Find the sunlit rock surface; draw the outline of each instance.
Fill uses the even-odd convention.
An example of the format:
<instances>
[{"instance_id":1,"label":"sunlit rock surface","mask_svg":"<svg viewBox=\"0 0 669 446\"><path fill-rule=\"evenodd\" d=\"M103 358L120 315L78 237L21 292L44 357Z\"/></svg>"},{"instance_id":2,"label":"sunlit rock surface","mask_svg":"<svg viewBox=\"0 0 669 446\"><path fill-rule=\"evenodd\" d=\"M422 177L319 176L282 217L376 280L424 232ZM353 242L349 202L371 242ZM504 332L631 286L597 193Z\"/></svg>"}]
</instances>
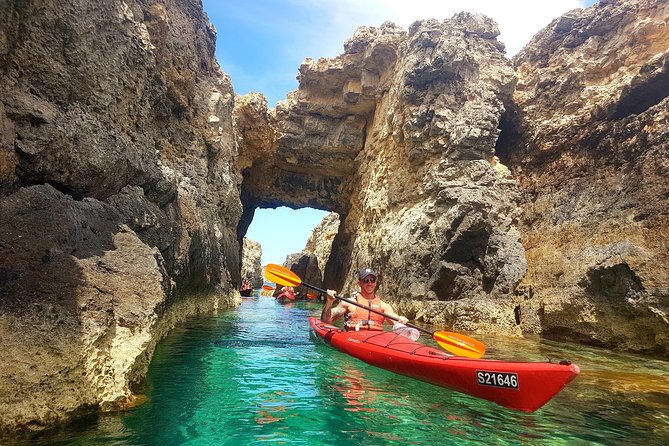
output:
<instances>
[{"instance_id":1,"label":"sunlit rock surface","mask_svg":"<svg viewBox=\"0 0 669 446\"><path fill-rule=\"evenodd\" d=\"M378 28L360 28L336 59L307 60L300 68L300 86L273 110L255 97L243 106L244 130L253 135L256 125L264 138L240 145L240 159L245 159L242 201L245 209L240 228L249 223L256 206L312 206L337 212L342 220L325 273L325 285L348 292L355 288L354 272L365 265L377 268L383 277L380 292L409 316L462 329L512 334L535 333L624 350L668 355L669 321L667 314L667 141L667 16L666 1L604 1L586 10L575 10L549 24L511 63L504 58L495 23L482 16L460 14L445 22L417 21L408 32L388 23Z\"/></svg>"},{"instance_id":2,"label":"sunlit rock surface","mask_svg":"<svg viewBox=\"0 0 669 446\"><path fill-rule=\"evenodd\" d=\"M254 288L262 287L263 281L261 260L262 256L262 249L259 243L245 237L244 236L242 250L242 258L241 277L249 280Z\"/></svg>"},{"instance_id":3,"label":"sunlit rock surface","mask_svg":"<svg viewBox=\"0 0 669 446\"><path fill-rule=\"evenodd\" d=\"M292 206L311 206L338 212L341 222L325 272L325 284L349 292L353 290L355 270L368 264L382 271L382 293L412 316L467 329L488 329L518 334L512 303L507 298L524 275L526 265L516 221L519 212L516 182L495 167L494 152L504 102L510 102L516 78L510 61L504 57L496 24L486 17L462 13L446 21L429 20L415 23L408 32L389 23L377 28L361 27L345 45L343 54L334 59L307 60L300 68L300 87L272 111L255 97L239 101L235 112L238 129L252 129L255 124L262 135L277 134L271 145L263 138L240 144L240 159L245 159L242 201L246 204L242 222L249 221L255 207Z\"/></svg>"},{"instance_id":4,"label":"sunlit rock surface","mask_svg":"<svg viewBox=\"0 0 669 446\"><path fill-rule=\"evenodd\" d=\"M314 256L317 260L322 279L324 272L325 265L327 264L332 248L332 244L338 232L340 224L339 214L332 212L325 216L313 230L307 241L303 252Z\"/></svg>"},{"instance_id":5,"label":"sunlit rock surface","mask_svg":"<svg viewBox=\"0 0 669 446\"><path fill-rule=\"evenodd\" d=\"M304 282L323 289L324 270L330 256L334 239L338 232L340 222L338 214L332 212L326 215L312 231L303 250L299 253L295 253L288 256L284 265L298 275ZM316 293L314 290L303 287L298 290L302 293Z\"/></svg>"},{"instance_id":6,"label":"sunlit rock surface","mask_svg":"<svg viewBox=\"0 0 669 446\"><path fill-rule=\"evenodd\" d=\"M215 34L198 2L74 1L59 2L0 2L0 290L0 430L19 428L35 429L100 409L112 410L135 405L134 388L143 378L157 340L178 320L201 309L228 304L239 283L240 249L235 229L241 215L235 141L232 134L233 90L229 79L220 71L214 57Z\"/></svg>"},{"instance_id":7,"label":"sunlit rock surface","mask_svg":"<svg viewBox=\"0 0 669 446\"><path fill-rule=\"evenodd\" d=\"M573 11L557 19L537 35L513 60L519 77L513 103L505 120L498 151L522 186L522 207L521 230L529 268L520 290L525 300L519 308L520 325L525 331L619 349L669 355L669 71L669 3L665 1L602 1L598 7Z\"/></svg>"}]
</instances>

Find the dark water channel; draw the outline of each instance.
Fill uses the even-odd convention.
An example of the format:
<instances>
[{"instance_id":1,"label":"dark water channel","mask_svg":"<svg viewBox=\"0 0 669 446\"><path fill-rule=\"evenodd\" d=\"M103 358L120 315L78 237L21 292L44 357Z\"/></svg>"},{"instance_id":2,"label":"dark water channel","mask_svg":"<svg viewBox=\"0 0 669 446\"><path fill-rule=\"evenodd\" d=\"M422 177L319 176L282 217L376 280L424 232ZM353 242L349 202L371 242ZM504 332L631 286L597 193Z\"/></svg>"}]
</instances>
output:
<instances>
[{"instance_id":1,"label":"dark water channel","mask_svg":"<svg viewBox=\"0 0 669 446\"><path fill-rule=\"evenodd\" d=\"M240 307L212 316L202 316L181 327L159 344L149 371L146 404L123 414L105 414L30 440L31 445L244 445L267 444L313 445L465 445L472 444L517 445L669 445L669 363L571 345L535 340L481 338L489 347L488 358L538 360L569 358L581 366L582 374L547 405L533 414L519 413L482 401L371 367L310 338L307 317L320 313L320 303L306 302L282 305L267 297L246 299Z\"/></svg>"}]
</instances>

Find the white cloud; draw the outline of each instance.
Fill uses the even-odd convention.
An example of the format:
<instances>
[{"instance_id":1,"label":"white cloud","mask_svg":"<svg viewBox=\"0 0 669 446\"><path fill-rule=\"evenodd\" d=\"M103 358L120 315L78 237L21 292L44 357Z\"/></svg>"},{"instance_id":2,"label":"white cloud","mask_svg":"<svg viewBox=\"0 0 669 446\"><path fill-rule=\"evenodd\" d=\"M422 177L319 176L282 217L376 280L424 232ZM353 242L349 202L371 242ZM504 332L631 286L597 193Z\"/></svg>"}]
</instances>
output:
<instances>
[{"instance_id":1,"label":"white cloud","mask_svg":"<svg viewBox=\"0 0 669 446\"><path fill-rule=\"evenodd\" d=\"M262 91L272 106L288 92L297 87L296 76L301 62L306 58L334 57L342 53L345 41L351 37L359 26L379 26L385 21L392 21L406 30L415 20L432 19L445 20L462 11L485 14L497 22L501 33L498 39L506 45L506 57L512 57L528 43L534 34L567 11L591 4L597 0L573 0L551 1L527 0L296 0L270 0L239 2L222 2L215 0L204 0L207 10L216 11L217 15L228 17L228 21L216 27L227 34L219 34L218 48L237 48L219 59L224 69L231 74L236 92Z\"/></svg>"},{"instance_id":2,"label":"white cloud","mask_svg":"<svg viewBox=\"0 0 669 446\"><path fill-rule=\"evenodd\" d=\"M312 48L310 52L320 51L319 56L332 57L342 52L344 41L351 36L358 25L377 26L387 19L406 29L416 20L435 18L441 20L449 18L461 11L486 14L497 22L501 33L499 39L507 45L507 56L511 57L527 44L534 34L558 17L571 9L585 7L586 0L539 1L535 0L469 0L465 1L433 0L293 0L294 4L319 11L319 29L313 31L321 36L308 44Z\"/></svg>"}]
</instances>

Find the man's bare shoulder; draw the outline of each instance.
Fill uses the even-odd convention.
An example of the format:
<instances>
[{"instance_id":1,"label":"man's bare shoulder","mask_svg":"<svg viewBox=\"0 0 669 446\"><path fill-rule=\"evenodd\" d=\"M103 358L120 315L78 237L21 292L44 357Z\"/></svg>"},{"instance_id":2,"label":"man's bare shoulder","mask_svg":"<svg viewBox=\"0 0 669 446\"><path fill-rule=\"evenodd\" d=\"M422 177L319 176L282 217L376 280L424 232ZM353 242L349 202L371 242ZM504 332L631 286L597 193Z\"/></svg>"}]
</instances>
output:
<instances>
[{"instance_id":1,"label":"man's bare shoulder","mask_svg":"<svg viewBox=\"0 0 669 446\"><path fill-rule=\"evenodd\" d=\"M392 308L392 307L389 303L385 302L381 297L380 300L381 298L380 306L385 310L391 310Z\"/></svg>"},{"instance_id":2,"label":"man's bare shoulder","mask_svg":"<svg viewBox=\"0 0 669 446\"><path fill-rule=\"evenodd\" d=\"M342 307L347 309L348 310L352 310L356 308L356 306L348 302L342 302Z\"/></svg>"}]
</instances>

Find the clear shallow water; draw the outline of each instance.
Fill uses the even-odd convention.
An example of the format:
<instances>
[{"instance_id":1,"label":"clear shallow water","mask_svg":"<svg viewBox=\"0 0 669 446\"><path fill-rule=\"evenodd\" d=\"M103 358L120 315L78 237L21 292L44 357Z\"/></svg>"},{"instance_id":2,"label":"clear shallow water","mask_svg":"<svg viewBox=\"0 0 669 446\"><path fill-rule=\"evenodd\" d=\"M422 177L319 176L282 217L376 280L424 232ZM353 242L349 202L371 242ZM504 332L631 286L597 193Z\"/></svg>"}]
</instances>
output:
<instances>
[{"instance_id":1,"label":"clear shallow water","mask_svg":"<svg viewBox=\"0 0 669 446\"><path fill-rule=\"evenodd\" d=\"M245 299L241 307L213 316L202 316L179 328L158 345L148 376L146 404L123 414L105 414L32 439L27 445L244 445L267 444L311 445L434 445L494 444L499 445L662 445L669 444L669 363L576 346L536 340L481 338L488 346L488 358L538 360L570 358L582 368L582 374L543 408L532 414L521 413L378 369L336 351L309 336L307 316L320 314L320 303L304 302L282 305L269 298Z\"/></svg>"}]
</instances>

